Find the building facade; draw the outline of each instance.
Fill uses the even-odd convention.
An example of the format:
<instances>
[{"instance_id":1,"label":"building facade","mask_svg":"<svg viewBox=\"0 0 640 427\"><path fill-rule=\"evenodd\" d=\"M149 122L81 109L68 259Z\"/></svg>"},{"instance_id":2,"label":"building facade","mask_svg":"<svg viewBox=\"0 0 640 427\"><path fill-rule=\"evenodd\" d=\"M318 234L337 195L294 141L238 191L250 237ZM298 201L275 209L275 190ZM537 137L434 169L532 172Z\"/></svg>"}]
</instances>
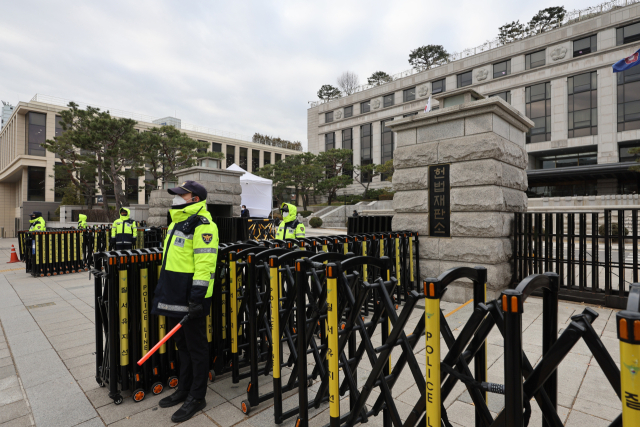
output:
<instances>
[{"instance_id":1,"label":"building facade","mask_svg":"<svg viewBox=\"0 0 640 427\"><path fill-rule=\"evenodd\" d=\"M4 101L2 101L2 108L0 116L0 129L3 129L2 128L6 122L8 122L9 118L10 118L13 111L14 107L8 103Z\"/></svg>"},{"instance_id":2,"label":"building facade","mask_svg":"<svg viewBox=\"0 0 640 427\"><path fill-rule=\"evenodd\" d=\"M639 156L628 152L635 147L640 147L640 65L621 73L613 73L612 64L633 54L640 48L640 4L617 7L605 13L594 12L588 19L577 19L554 30L481 52L472 52L465 57L422 72L408 72L407 76L324 103L314 103L308 110L308 131L309 151L316 153L332 148L352 148L354 165L371 163L380 164L392 158L397 138L385 125L388 121L423 113L429 96L467 86L486 96L500 96L534 121L535 125L527 135L529 197L631 194L639 190L638 173L629 170ZM380 177L374 177L371 187L391 187L392 183L380 181ZM346 192L362 192L362 187L355 183ZM432 107L439 108L435 100Z\"/></svg>"},{"instance_id":3,"label":"building facade","mask_svg":"<svg viewBox=\"0 0 640 427\"><path fill-rule=\"evenodd\" d=\"M62 130L58 123L60 114L66 107L52 103L40 101L37 96L29 102L20 102L15 106L0 132L0 227L4 227L6 236L13 236L15 231L28 227L28 215L33 211L41 211L46 219L55 212L63 196L63 186L56 177L55 168L59 161L54 154L45 150L41 145L46 140L61 134ZM139 115L131 117L130 112L126 116L137 120L136 128L141 132L164 123L181 125L181 130L194 139L208 143L207 152L223 152L222 169L235 163L250 173L267 164L274 163L287 156L299 154L300 151L253 142L248 137L215 135L205 128L190 127L198 130L186 129L179 119L169 117L157 120L158 124L138 119ZM138 191L139 187L144 186L145 176L138 177L133 174L127 179L126 185L128 201L132 204L145 204L150 194L150 190ZM115 111L111 110L113 116L125 116ZM66 101L57 103L66 105Z\"/></svg>"}]
</instances>

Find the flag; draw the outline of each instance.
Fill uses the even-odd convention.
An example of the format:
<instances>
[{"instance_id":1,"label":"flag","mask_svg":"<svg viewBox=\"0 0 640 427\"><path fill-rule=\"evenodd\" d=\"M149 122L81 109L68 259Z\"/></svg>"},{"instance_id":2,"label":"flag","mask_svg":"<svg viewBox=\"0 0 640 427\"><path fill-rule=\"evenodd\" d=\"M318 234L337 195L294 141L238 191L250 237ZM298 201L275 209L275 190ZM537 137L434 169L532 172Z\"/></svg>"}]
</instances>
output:
<instances>
[{"instance_id":1,"label":"flag","mask_svg":"<svg viewBox=\"0 0 640 427\"><path fill-rule=\"evenodd\" d=\"M632 55L617 62L612 66L614 73L618 72L622 72L626 70L639 64L640 62L640 49Z\"/></svg>"},{"instance_id":2,"label":"flag","mask_svg":"<svg viewBox=\"0 0 640 427\"><path fill-rule=\"evenodd\" d=\"M427 112L431 111L431 97L430 95L424 111Z\"/></svg>"}]
</instances>

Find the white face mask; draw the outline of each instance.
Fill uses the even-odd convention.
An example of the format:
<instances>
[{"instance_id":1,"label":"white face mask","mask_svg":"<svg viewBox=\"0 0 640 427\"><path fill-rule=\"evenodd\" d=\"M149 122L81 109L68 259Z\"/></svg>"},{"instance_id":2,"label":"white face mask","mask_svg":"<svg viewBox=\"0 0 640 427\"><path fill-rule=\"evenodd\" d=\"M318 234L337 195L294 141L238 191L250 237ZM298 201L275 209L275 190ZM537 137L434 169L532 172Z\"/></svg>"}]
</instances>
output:
<instances>
[{"instance_id":1,"label":"white face mask","mask_svg":"<svg viewBox=\"0 0 640 427\"><path fill-rule=\"evenodd\" d=\"M188 203L188 202L184 200L181 196L177 195L176 194L174 198L172 201L172 206L182 205Z\"/></svg>"}]
</instances>

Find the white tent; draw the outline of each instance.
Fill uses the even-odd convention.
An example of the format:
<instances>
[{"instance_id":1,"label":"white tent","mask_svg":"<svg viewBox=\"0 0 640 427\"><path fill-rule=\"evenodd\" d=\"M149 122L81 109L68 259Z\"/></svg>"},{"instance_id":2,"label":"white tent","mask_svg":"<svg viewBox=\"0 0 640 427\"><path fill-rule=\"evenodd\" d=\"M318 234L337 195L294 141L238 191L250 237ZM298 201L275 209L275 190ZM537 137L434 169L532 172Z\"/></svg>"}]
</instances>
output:
<instances>
[{"instance_id":1,"label":"white tent","mask_svg":"<svg viewBox=\"0 0 640 427\"><path fill-rule=\"evenodd\" d=\"M234 163L226 170L245 172L240 178L240 182L242 189L241 197L242 205L246 205L251 217L257 217L264 218L268 217L271 212L272 202L272 180L260 177L252 174L246 171Z\"/></svg>"}]
</instances>

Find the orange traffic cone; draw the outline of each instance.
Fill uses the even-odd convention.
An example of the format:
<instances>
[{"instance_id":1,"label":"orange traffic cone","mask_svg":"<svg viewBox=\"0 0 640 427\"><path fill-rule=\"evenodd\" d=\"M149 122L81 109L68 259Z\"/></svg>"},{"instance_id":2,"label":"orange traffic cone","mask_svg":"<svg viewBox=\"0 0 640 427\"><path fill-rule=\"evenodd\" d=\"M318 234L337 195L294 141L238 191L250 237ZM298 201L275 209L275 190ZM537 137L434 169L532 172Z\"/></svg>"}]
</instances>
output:
<instances>
[{"instance_id":1,"label":"orange traffic cone","mask_svg":"<svg viewBox=\"0 0 640 427\"><path fill-rule=\"evenodd\" d=\"M14 245L13 246L12 244L10 261L6 263L15 263L20 262L20 261L17 256L17 254L15 250Z\"/></svg>"}]
</instances>

